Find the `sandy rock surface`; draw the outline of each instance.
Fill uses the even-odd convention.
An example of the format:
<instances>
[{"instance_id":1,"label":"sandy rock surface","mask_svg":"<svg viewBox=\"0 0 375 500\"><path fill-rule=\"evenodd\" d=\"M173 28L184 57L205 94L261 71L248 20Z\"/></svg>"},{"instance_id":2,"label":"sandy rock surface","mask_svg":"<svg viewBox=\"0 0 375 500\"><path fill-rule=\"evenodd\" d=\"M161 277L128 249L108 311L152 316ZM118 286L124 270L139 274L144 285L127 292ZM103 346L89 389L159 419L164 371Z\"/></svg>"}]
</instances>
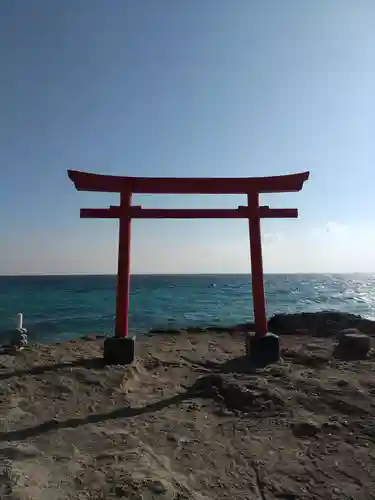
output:
<instances>
[{"instance_id":1,"label":"sandy rock surface","mask_svg":"<svg viewBox=\"0 0 375 500\"><path fill-rule=\"evenodd\" d=\"M367 360L346 362L331 357L335 339L292 335L282 338L282 362L254 372L244 358L244 339L241 333L209 333L143 336L137 339L138 361L131 367L103 367L100 360L102 340L75 341L53 346L32 346L14 356L0 355L0 498L25 500L92 499L198 500L219 499L243 500L346 499L364 500L375 498L375 357L372 350Z\"/></svg>"}]
</instances>

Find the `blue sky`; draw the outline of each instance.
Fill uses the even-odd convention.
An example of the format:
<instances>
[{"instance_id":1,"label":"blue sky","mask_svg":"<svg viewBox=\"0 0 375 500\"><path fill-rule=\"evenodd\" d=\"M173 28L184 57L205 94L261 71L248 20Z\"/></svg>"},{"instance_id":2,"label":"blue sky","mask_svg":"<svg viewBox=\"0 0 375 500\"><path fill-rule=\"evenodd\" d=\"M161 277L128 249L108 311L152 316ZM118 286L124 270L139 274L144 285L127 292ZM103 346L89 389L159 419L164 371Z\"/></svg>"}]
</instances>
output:
<instances>
[{"instance_id":1,"label":"blue sky","mask_svg":"<svg viewBox=\"0 0 375 500\"><path fill-rule=\"evenodd\" d=\"M320 272L375 271L375 92L375 2L371 0L266 0L191 0L183 2L172 0L3 0L0 5L0 229L0 274L47 273L111 273L116 271L117 243L117 222L105 220L79 220L79 207L102 207L118 202L115 195L76 193L66 174L67 168L114 174L148 176L246 176L273 175L310 170L312 175L301 193L265 197L263 201L275 207L299 207L300 220L272 220L262 223L265 269L269 272ZM247 272L249 268L249 247L246 221L136 221L133 225L133 272ZM241 197L139 196L134 201L149 207L236 207L244 201Z\"/></svg>"}]
</instances>

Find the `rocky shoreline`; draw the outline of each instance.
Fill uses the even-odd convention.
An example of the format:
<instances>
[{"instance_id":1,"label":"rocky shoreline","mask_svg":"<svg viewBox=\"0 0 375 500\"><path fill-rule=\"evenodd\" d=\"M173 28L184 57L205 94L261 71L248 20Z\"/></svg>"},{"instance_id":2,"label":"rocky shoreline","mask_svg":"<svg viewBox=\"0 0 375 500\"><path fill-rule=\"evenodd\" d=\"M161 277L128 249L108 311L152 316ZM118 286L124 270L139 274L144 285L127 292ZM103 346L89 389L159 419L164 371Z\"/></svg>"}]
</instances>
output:
<instances>
[{"instance_id":1,"label":"rocky shoreline","mask_svg":"<svg viewBox=\"0 0 375 500\"><path fill-rule=\"evenodd\" d=\"M343 313L320 313L316 315L275 316L270 323L282 337L281 362L262 368L251 367L245 355L243 326L225 330L181 331L144 335L137 337L137 360L131 367L105 366L102 361L103 339L95 335L54 345L31 345L13 355L3 352L0 357L0 498L8 500L114 500L119 498L139 500L369 500L375 496L375 350L371 349L364 360L346 361L333 356L338 331L354 327L369 334L374 333L374 322Z\"/></svg>"},{"instance_id":2,"label":"rocky shoreline","mask_svg":"<svg viewBox=\"0 0 375 500\"><path fill-rule=\"evenodd\" d=\"M341 330L353 328L367 334L375 334L375 321L370 320L350 313L335 311L322 311L320 312L307 312L286 314L284 313L276 314L269 319L268 324L268 328L270 332L278 335L296 335L305 334L313 336L326 337L337 335ZM191 327L179 329L177 328L155 328L150 330L148 334L168 334L191 333L228 332L246 332L254 330L254 323L246 323L227 326L214 325L206 327Z\"/></svg>"}]
</instances>

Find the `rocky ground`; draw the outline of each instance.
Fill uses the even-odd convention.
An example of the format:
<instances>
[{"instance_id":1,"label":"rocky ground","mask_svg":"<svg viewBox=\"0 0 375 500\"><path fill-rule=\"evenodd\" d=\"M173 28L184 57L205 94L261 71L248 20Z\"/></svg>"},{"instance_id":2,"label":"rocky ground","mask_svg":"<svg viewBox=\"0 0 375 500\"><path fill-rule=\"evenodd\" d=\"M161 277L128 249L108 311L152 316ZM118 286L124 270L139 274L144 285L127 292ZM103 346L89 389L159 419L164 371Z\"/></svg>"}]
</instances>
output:
<instances>
[{"instance_id":1,"label":"rocky ground","mask_svg":"<svg viewBox=\"0 0 375 500\"><path fill-rule=\"evenodd\" d=\"M375 352L371 350L367 360L346 362L333 358L336 328L356 326L341 321L333 325L331 316L329 335L314 326L313 337L301 325L301 318L290 328L300 333L282 336L282 362L262 369L252 369L244 356L244 335L236 327L229 332L185 332L142 336L137 339L137 362L131 367L104 367L101 362L102 339L82 340L51 346L32 346L12 356L3 352L0 358L0 498L25 500L92 499L197 500L220 499L242 500L347 499L375 499ZM369 322L367 332L373 331Z\"/></svg>"}]
</instances>

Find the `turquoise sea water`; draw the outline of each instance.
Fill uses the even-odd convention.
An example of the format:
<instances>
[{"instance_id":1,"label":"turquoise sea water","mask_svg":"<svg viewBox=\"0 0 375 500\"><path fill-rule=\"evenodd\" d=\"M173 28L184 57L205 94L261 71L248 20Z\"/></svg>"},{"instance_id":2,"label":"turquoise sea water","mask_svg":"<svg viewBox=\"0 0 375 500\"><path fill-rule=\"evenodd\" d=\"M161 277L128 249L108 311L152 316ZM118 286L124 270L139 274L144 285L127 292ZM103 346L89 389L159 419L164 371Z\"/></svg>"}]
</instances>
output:
<instances>
[{"instance_id":1,"label":"turquoise sea water","mask_svg":"<svg viewBox=\"0 0 375 500\"><path fill-rule=\"evenodd\" d=\"M116 278L112 276L32 276L26 277L0 277L0 336L6 337L8 331L15 323L16 314L23 311L25 319L24 326L29 329L29 341L48 342L77 337L90 333L111 333L113 329ZM251 277L246 275L188 276L137 276L132 277L130 324L131 332L142 333L152 328L221 325L231 325L252 320ZM265 276L268 316L278 312L317 311L330 309L355 313L370 318L375 318L375 275L280 275Z\"/></svg>"}]
</instances>

